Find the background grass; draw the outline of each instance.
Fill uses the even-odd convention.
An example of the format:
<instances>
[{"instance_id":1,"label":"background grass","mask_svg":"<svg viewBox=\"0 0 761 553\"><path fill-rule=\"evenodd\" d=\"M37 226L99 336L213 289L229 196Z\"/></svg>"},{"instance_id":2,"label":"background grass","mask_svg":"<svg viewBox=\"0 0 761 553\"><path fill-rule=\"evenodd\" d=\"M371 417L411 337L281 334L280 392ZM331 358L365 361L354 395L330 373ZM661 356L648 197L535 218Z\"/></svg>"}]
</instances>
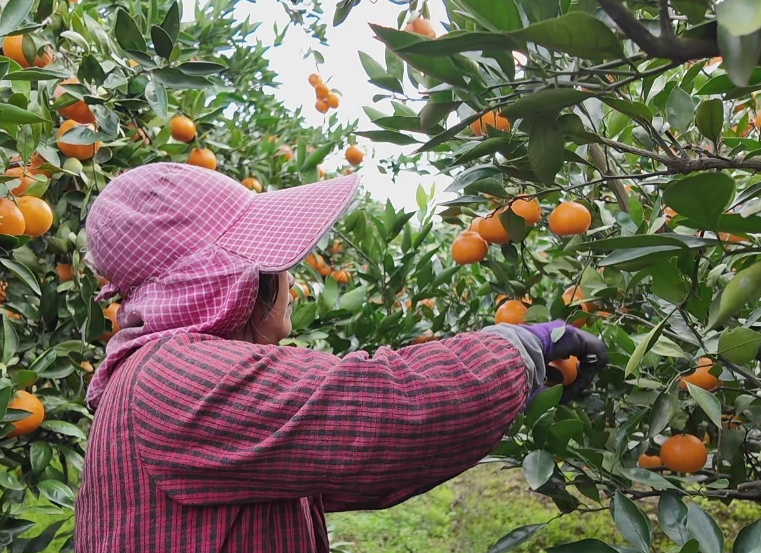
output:
<instances>
[{"instance_id":1,"label":"background grass","mask_svg":"<svg viewBox=\"0 0 761 553\"><path fill-rule=\"evenodd\" d=\"M485 553L494 542L515 527L548 521L559 513L550 500L529 491L519 470L501 470L498 464L484 464L476 467L428 493L388 510L329 514L327 520L333 531L333 540L353 542L345 549L351 553ZM622 543L608 511L568 515L549 524L531 541L516 550L522 553L538 552L551 545L592 537L616 544ZM716 518L727 539L727 551L731 551L731 543L740 528L761 517L761 506L745 502L735 502L728 508L718 502L699 501L700 505ZM674 545L656 529L654 551L667 551ZM23 517L49 524L63 517L31 512ZM656 516L657 498L637 502L654 521ZM45 553L57 553L65 539L55 539ZM69 518L58 534L71 531L74 522Z\"/></svg>"}]
</instances>

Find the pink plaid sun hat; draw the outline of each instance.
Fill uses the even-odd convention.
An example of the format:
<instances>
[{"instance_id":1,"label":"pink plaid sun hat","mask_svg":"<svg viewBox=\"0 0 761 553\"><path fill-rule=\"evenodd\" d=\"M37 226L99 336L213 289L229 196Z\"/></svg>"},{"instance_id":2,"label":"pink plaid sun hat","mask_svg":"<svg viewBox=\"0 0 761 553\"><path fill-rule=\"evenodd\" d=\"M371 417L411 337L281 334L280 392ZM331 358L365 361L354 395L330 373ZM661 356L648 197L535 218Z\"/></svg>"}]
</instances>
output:
<instances>
[{"instance_id":1,"label":"pink plaid sun hat","mask_svg":"<svg viewBox=\"0 0 761 553\"><path fill-rule=\"evenodd\" d=\"M262 194L253 193L236 181L217 172L185 164L154 163L128 171L111 181L92 205L86 220L88 242L87 263L96 273L109 281L96 299L105 300L119 293L122 302L116 316L120 329L107 345L105 359L98 368L88 388L87 400L92 407L96 407L112 374L130 354L150 341L184 332L200 332L226 337L245 324L252 312L257 294L260 273L277 273L296 266L329 230L348 207L359 185L359 177L354 175Z\"/></svg>"}]
</instances>

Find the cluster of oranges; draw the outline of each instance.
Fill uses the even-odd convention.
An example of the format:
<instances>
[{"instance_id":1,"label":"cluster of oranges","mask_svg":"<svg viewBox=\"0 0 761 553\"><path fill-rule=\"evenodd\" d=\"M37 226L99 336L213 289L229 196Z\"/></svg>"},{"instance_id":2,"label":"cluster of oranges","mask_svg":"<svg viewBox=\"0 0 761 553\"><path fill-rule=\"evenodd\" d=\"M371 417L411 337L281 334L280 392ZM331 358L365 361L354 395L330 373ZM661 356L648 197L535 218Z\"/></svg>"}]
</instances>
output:
<instances>
[{"instance_id":1,"label":"cluster of oranges","mask_svg":"<svg viewBox=\"0 0 761 553\"><path fill-rule=\"evenodd\" d=\"M499 214L511 211L524 219L527 227L532 227L541 220L541 209L537 200L528 198L524 195L518 195L509 205L497 210L487 217L476 217L468 229L464 231L453 241L451 249L454 261L459 264L478 263L487 256L489 244L503 245L509 242L511 238L499 218ZM582 234L587 231L591 223L591 215L587 208L575 202L563 202L552 211L548 219L548 225L551 232L558 236L568 236Z\"/></svg>"},{"instance_id":2,"label":"cluster of oranges","mask_svg":"<svg viewBox=\"0 0 761 553\"><path fill-rule=\"evenodd\" d=\"M305 259L305 263L317 271L322 277L329 277L341 284L347 284L350 280L350 273L344 269L334 269L319 253L310 253Z\"/></svg>"},{"instance_id":3,"label":"cluster of oranges","mask_svg":"<svg viewBox=\"0 0 761 553\"><path fill-rule=\"evenodd\" d=\"M319 75L315 74L311 74L308 78L308 82L314 89L316 97L315 109L320 113L325 114L331 109L337 109L340 103L340 99L338 95L331 91L323 81Z\"/></svg>"},{"instance_id":4,"label":"cluster of oranges","mask_svg":"<svg viewBox=\"0 0 761 553\"><path fill-rule=\"evenodd\" d=\"M187 143L193 142L197 136L197 130L195 122L185 115L176 115L170 120L169 124L172 138L180 142ZM188 164L197 166L212 170L216 170L218 164L216 156L210 149L201 147L194 147L189 154L187 161Z\"/></svg>"}]
</instances>

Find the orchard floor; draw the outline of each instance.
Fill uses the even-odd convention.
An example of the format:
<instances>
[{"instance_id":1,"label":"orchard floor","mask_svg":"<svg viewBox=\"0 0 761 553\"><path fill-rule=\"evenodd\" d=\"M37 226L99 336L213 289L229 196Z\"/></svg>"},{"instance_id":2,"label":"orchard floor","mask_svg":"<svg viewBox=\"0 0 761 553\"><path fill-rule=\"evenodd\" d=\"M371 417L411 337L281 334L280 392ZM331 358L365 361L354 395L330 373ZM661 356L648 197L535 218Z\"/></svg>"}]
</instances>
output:
<instances>
[{"instance_id":1,"label":"orchard floor","mask_svg":"<svg viewBox=\"0 0 761 553\"><path fill-rule=\"evenodd\" d=\"M493 543L513 528L527 524L545 522L559 513L552 502L528 490L520 470L501 471L498 464L486 464L477 467L424 495L388 510L333 514L328 516L328 523L332 527L334 540L354 542L345 549L351 553L486 553ZM613 543L622 543L608 511L569 515L553 522L541 531L535 538L514 551L537 553L547 546L593 537ZM726 550L731 551L731 543L741 527L761 517L761 506L736 502L728 508L717 502L700 504L715 516L728 542ZM651 516L655 517L657 501L638 502ZM655 546L655 551L668 551L668 544L674 544L659 534L655 542L663 541L663 546Z\"/></svg>"},{"instance_id":2,"label":"orchard floor","mask_svg":"<svg viewBox=\"0 0 761 553\"><path fill-rule=\"evenodd\" d=\"M503 471L496 463L479 466L422 496L417 497L389 510L332 514L328 516L328 523L332 527L334 540L353 542L345 550L350 553L486 553L490 545L511 529L522 525L547 521L558 513L553 503L528 490L519 470ZM553 522L529 542L515 551L539 553L543 547L593 536L613 543L621 543L609 514L605 512L569 515ZM732 540L741 527L761 517L761 506L735 502L729 508L714 502L700 504L716 517L728 541L726 550L730 552ZM656 501L638 502L651 516L655 516ZM58 553L63 540L56 540L44 553ZM58 518L38 514L27 518L50 522ZM664 536L656 536L656 551L668 551L667 546L657 544ZM69 519L60 531L71 529L72 523ZM40 533L38 527L29 534Z\"/></svg>"}]
</instances>

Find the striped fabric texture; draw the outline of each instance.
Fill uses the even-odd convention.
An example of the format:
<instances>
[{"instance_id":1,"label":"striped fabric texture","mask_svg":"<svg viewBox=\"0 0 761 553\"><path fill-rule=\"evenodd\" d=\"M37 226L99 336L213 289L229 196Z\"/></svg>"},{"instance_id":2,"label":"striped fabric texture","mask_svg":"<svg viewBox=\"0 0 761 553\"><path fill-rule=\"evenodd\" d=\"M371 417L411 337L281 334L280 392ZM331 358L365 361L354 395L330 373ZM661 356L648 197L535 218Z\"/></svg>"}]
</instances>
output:
<instances>
[{"instance_id":1,"label":"striped fabric texture","mask_svg":"<svg viewBox=\"0 0 761 553\"><path fill-rule=\"evenodd\" d=\"M95 409L110 377L127 356L150 341L180 333L195 332L226 336L246 322L254 306L260 272L273 273L287 270L301 261L348 207L359 185L359 177L354 175L262 194L253 193L236 181L218 172L185 164L153 163L130 170L112 180L94 202L87 216L88 263L111 283L98 296L101 301L119 292L122 304L116 316L121 330L108 342L106 359L99 366L88 388L88 404Z\"/></svg>"},{"instance_id":2,"label":"striped fabric texture","mask_svg":"<svg viewBox=\"0 0 761 553\"><path fill-rule=\"evenodd\" d=\"M528 386L524 362L512 343L492 333L470 333L394 351L383 347L372 356L360 351L341 357L301 348L256 345L198 333L183 333L149 342L128 358L110 380L96 412L88 444L82 486L76 502L76 553L328 553L324 511L386 508L428 490L471 467L491 451L525 404Z\"/></svg>"}]
</instances>

